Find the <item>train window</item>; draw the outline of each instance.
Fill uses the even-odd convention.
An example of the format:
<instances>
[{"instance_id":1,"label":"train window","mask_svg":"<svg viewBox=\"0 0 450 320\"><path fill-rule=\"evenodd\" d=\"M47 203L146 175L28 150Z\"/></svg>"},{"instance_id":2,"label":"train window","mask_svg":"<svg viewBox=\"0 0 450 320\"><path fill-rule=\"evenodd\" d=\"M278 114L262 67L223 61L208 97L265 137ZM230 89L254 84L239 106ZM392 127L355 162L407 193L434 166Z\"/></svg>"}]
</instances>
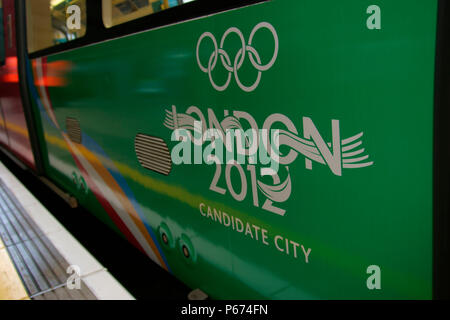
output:
<instances>
[{"instance_id":1,"label":"train window","mask_svg":"<svg viewBox=\"0 0 450 320\"><path fill-rule=\"evenodd\" d=\"M31 53L80 38L84 36L86 32L86 0L34 0L32 1L27 1L27 17L28 51Z\"/></svg>"},{"instance_id":2,"label":"train window","mask_svg":"<svg viewBox=\"0 0 450 320\"><path fill-rule=\"evenodd\" d=\"M104 25L108 28L155 13L167 9L187 3L196 0L102 0L103 19Z\"/></svg>"}]
</instances>

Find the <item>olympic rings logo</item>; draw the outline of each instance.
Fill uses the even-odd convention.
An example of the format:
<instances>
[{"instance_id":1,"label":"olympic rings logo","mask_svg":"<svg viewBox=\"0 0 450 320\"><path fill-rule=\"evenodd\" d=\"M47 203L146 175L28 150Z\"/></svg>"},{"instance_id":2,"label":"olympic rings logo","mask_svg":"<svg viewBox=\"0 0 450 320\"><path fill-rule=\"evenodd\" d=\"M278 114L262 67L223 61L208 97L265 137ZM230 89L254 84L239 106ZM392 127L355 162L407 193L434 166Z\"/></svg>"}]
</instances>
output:
<instances>
[{"instance_id":1,"label":"olympic rings logo","mask_svg":"<svg viewBox=\"0 0 450 320\"><path fill-rule=\"evenodd\" d=\"M218 47L216 39L212 33L206 32L201 35L198 41L196 51L197 62L199 67L203 72L208 74L212 86L218 91L223 91L227 89L230 83L232 75L233 74L238 85L244 92L252 92L258 87L261 80L262 72L269 70L274 64L278 56L279 42L277 33L274 27L269 22L261 22L255 26L250 35L248 45L245 44L245 40L241 31L235 27L229 28L224 34L220 42L220 47ZM257 31L263 28L266 28L272 33L275 43L273 56L269 62L265 65L261 65L261 58L258 52L252 45L253 39ZM247 52L251 63L258 72L257 78L253 85L249 86L245 86L240 80L238 73L244 62ZM223 47L226 38L234 32L240 38L242 47L239 50L232 65L230 57ZM214 46L214 50L209 58L208 65L205 67L201 62L199 56L199 49L202 42L206 38L210 38ZM228 76L225 84L221 85L216 84L212 77L212 71L215 69L219 55L223 66L228 72Z\"/></svg>"}]
</instances>

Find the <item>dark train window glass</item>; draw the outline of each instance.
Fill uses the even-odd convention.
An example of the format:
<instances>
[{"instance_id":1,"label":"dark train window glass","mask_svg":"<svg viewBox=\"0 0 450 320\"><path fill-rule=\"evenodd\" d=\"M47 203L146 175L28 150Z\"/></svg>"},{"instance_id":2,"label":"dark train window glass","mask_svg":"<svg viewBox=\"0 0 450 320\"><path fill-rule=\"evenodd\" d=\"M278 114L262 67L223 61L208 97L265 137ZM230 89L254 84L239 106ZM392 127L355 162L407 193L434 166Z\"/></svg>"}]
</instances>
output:
<instances>
[{"instance_id":1,"label":"dark train window glass","mask_svg":"<svg viewBox=\"0 0 450 320\"><path fill-rule=\"evenodd\" d=\"M0 66L2 66L4 64L5 60L5 41L4 32L3 13L3 7L2 0L0 0Z\"/></svg>"},{"instance_id":2,"label":"dark train window glass","mask_svg":"<svg viewBox=\"0 0 450 320\"><path fill-rule=\"evenodd\" d=\"M164 10L190 2L194 1L196 0L102 0L103 16L103 20L105 27L109 28L117 25L143 17Z\"/></svg>"},{"instance_id":3,"label":"dark train window glass","mask_svg":"<svg viewBox=\"0 0 450 320\"><path fill-rule=\"evenodd\" d=\"M86 0L33 0L26 2L27 12L27 19L28 51L31 53L77 39L83 37L86 32Z\"/></svg>"}]
</instances>

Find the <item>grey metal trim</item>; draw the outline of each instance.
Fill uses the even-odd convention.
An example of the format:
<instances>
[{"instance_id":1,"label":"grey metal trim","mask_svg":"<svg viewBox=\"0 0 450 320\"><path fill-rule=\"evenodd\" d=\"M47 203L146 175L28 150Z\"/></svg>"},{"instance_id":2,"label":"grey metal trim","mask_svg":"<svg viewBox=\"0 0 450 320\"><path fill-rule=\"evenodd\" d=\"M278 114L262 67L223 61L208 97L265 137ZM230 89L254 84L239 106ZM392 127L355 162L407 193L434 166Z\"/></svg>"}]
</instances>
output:
<instances>
[{"instance_id":1,"label":"grey metal trim","mask_svg":"<svg viewBox=\"0 0 450 320\"><path fill-rule=\"evenodd\" d=\"M66 120L66 129L69 137L71 141L75 143L80 144L82 143L82 136L80 124L79 120L75 118L67 117Z\"/></svg>"},{"instance_id":2,"label":"grey metal trim","mask_svg":"<svg viewBox=\"0 0 450 320\"><path fill-rule=\"evenodd\" d=\"M138 160L142 167L146 169L151 170L164 175L169 175L172 169L172 161L169 149L167 145L163 139L156 137L144 134L138 134L135 139L135 152Z\"/></svg>"}]
</instances>

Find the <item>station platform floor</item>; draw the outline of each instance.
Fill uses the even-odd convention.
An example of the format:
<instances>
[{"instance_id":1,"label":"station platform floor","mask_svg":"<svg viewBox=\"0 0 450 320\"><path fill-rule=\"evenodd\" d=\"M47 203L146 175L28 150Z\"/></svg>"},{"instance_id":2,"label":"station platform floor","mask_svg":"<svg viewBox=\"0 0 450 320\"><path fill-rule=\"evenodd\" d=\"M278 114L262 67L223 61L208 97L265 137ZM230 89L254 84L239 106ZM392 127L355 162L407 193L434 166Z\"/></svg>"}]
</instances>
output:
<instances>
[{"instance_id":1,"label":"station platform floor","mask_svg":"<svg viewBox=\"0 0 450 320\"><path fill-rule=\"evenodd\" d=\"M131 300L135 298L71 235L0 161L0 300Z\"/></svg>"}]
</instances>

